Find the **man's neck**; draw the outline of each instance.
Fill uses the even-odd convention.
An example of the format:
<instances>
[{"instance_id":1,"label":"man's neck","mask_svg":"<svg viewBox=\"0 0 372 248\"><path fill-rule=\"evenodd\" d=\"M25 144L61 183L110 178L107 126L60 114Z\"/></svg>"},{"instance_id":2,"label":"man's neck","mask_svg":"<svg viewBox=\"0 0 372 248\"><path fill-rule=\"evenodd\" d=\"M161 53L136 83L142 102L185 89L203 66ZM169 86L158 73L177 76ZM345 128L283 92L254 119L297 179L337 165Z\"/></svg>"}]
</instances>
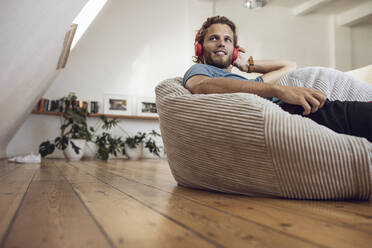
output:
<instances>
[{"instance_id":1,"label":"man's neck","mask_svg":"<svg viewBox=\"0 0 372 248\"><path fill-rule=\"evenodd\" d=\"M231 71L233 67L231 64L230 66L229 66L225 68L220 68L221 69L222 69L228 72L232 72ZM206 64L209 65L214 66L218 68L220 67L218 67L212 64Z\"/></svg>"}]
</instances>

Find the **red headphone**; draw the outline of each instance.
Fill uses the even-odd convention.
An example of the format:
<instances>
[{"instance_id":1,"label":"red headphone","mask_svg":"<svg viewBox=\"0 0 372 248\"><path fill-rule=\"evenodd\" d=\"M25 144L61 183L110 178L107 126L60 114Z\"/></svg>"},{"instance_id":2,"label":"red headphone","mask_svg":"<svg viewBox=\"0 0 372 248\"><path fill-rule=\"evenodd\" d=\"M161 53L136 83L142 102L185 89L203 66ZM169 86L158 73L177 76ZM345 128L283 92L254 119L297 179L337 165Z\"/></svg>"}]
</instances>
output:
<instances>
[{"instance_id":1,"label":"red headphone","mask_svg":"<svg viewBox=\"0 0 372 248\"><path fill-rule=\"evenodd\" d=\"M201 45L198 41L198 37L200 32L200 30L196 33L194 46L195 52L195 56L200 57L203 55L203 48L202 43ZM233 53L233 57L232 64L234 63L238 56L239 51L237 47L235 47Z\"/></svg>"}]
</instances>

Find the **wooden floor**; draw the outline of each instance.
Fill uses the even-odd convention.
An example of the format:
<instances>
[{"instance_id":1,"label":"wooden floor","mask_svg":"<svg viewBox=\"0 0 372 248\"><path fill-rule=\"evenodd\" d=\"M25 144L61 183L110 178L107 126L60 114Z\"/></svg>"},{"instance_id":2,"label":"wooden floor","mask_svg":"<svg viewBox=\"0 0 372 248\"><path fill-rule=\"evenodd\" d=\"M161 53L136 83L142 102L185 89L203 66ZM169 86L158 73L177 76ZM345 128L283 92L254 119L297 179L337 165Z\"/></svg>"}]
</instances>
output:
<instances>
[{"instance_id":1,"label":"wooden floor","mask_svg":"<svg viewBox=\"0 0 372 248\"><path fill-rule=\"evenodd\" d=\"M338 202L304 201L258 198L214 193L178 187L171 174L166 160L146 160L136 161L114 160L107 163L99 161L85 161L70 163L63 160L43 160L42 165L7 163L5 159L0 161L0 247L160 247L185 247L189 248L210 247L339 247L372 248L372 202Z\"/></svg>"}]
</instances>

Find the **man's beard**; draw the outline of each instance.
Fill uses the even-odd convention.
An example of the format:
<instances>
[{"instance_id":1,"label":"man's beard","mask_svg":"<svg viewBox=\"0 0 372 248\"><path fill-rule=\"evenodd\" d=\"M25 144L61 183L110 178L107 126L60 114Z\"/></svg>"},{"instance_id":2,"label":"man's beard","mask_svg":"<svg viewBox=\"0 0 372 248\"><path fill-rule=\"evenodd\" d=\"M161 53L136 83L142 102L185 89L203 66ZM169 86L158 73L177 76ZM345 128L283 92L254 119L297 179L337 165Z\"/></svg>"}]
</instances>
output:
<instances>
[{"instance_id":1,"label":"man's beard","mask_svg":"<svg viewBox=\"0 0 372 248\"><path fill-rule=\"evenodd\" d=\"M223 61L214 61L212 58L211 53L205 53L204 58L205 65L206 64L210 65L223 69L227 68L231 65L233 57L233 54L230 55L229 54L227 59Z\"/></svg>"}]
</instances>

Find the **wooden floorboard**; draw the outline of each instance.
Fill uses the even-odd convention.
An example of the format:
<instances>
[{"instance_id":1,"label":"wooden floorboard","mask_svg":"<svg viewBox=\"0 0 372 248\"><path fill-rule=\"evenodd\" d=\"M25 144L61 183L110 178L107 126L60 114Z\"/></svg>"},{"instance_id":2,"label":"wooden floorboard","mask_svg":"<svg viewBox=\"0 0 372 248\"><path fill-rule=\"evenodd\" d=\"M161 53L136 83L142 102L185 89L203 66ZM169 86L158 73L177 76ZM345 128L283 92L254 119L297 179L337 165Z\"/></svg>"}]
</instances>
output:
<instances>
[{"instance_id":1,"label":"wooden floorboard","mask_svg":"<svg viewBox=\"0 0 372 248\"><path fill-rule=\"evenodd\" d=\"M63 160L48 159L43 161L42 166L29 164L20 165L0 160L0 227L1 247L336 247L371 247L372 239L372 202L316 201L303 201L263 198L256 198L196 190L178 186L174 180L166 160L150 160L128 161L124 160L67 162Z\"/></svg>"},{"instance_id":2,"label":"wooden floorboard","mask_svg":"<svg viewBox=\"0 0 372 248\"><path fill-rule=\"evenodd\" d=\"M235 202L240 206L244 208L244 204L248 204L247 209L252 210L253 206L256 210L264 208L275 209L269 211L282 211L297 215L309 217L314 220L324 221L324 222L347 227L372 234L372 215L371 202L349 202L329 201L305 201L287 200L285 201L276 199L262 198L240 197L223 194L214 194L208 193L207 196L211 196L211 201L227 209L234 206L230 202ZM168 169L168 175L162 176L158 173L156 182L151 175L147 175L143 173L139 175L139 170L143 170L144 163L140 169L133 166L120 167L119 169L111 165L106 166L108 171L137 181L157 187L163 190L170 190L174 188L175 183ZM189 190L181 187L172 193L179 193L192 198L197 198L202 201L207 201L204 195L200 197L194 190ZM288 223L284 226L288 227ZM212 202L206 202L209 204ZM100 164L96 162L95 164Z\"/></svg>"},{"instance_id":3,"label":"wooden floorboard","mask_svg":"<svg viewBox=\"0 0 372 248\"><path fill-rule=\"evenodd\" d=\"M370 247L369 241L371 241L372 229L372 224L371 219L352 213L345 212L340 206L340 202L300 201L296 201L273 199L242 197L187 189L182 187L177 187L171 193L181 195L189 199L193 199L208 206L228 213L237 217L263 224L273 228L278 231L293 235L309 241L316 240L322 245L338 247L351 247L355 245L359 247ZM92 162L88 164L97 168L105 168L105 171L148 185L167 191L174 187L173 179L169 176L157 176L156 180L148 173L140 173L138 169L134 166L119 167L111 165L106 165L99 162ZM349 206L356 203L345 202L341 205ZM305 211L303 205L308 207ZM327 209L332 207L331 212ZM290 205L295 206L290 209ZM336 204L337 208L332 208ZM142 168L145 164L141 164Z\"/></svg>"},{"instance_id":4,"label":"wooden floorboard","mask_svg":"<svg viewBox=\"0 0 372 248\"><path fill-rule=\"evenodd\" d=\"M0 167L3 173L0 177L0 246L4 241L5 237L11 225L17 211L22 201L31 181L38 166L33 165L29 166L26 165L22 166L13 164L9 164L4 160L0 160ZM15 168L10 168L13 166Z\"/></svg>"},{"instance_id":5,"label":"wooden floorboard","mask_svg":"<svg viewBox=\"0 0 372 248\"><path fill-rule=\"evenodd\" d=\"M28 189L25 197L10 228L9 232L4 239L1 247L101 247L110 247L112 246L103 234L85 208L82 203L73 191L69 183L64 179L59 170L55 167L47 165L42 165L37 171ZM23 165L25 167L32 165Z\"/></svg>"},{"instance_id":6,"label":"wooden floorboard","mask_svg":"<svg viewBox=\"0 0 372 248\"><path fill-rule=\"evenodd\" d=\"M233 216L195 201L190 200L176 194L160 190L154 187L128 179L124 177L110 173L103 163L101 167L95 166L96 162L91 163L79 163L79 166L72 165L77 171L82 171L87 172L124 193L129 195L143 204L161 213L171 219L188 227L198 233L203 237L210 240L218 244L222 247L240 247L243 245L247 246L268 247L296 247L323 247L316 243L275 230L271 227ZM120 172L120 167L116 169ZM147 174L145 172L140 174Z\"/></svg>"},{"instance_id":7,"label":"wooden floorboard","mask_svg":"<svg viewBox=\"0 0 372 248\"><path fill-rule=\"evenodd\" d=\"M10 173L17 168L23 166L20 164L13 163L7 162L7 161L3 159L4 160L0 160L0 180L3 176L4 177Z\"/></svg>"},{"instance_id":8,"label":"wooden floorboard","mask_svg":"<svg viewBox=\"0 0 372 248\"><path fill-rule=\"evenodd\" d=\"M145 205L134 198L114 188L110 185L96 178L97 174L93 176L82 172L74 167L61 162L58 166L64 175L78 193L97 220L102 226L117 247L216 247L210 242L191 230L174 222L160 213Z\"/></svg>"}]
</instances>

